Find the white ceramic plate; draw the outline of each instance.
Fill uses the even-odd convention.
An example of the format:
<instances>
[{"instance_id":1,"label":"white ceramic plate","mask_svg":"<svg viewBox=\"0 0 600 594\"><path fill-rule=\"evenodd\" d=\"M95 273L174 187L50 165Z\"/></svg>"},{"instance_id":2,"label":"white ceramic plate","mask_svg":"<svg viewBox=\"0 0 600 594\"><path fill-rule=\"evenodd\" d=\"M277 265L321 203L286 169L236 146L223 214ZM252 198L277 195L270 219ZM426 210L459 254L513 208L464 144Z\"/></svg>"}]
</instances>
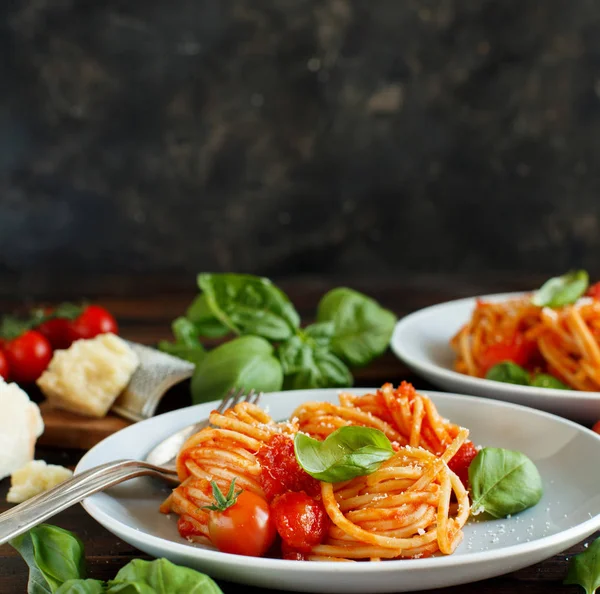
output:
<instances>
[{"instance_id":1,"label":"white ceramic plate","mask_svg":"<svg viewBox=\"0 0 600 594\"><path fill-rule=\"evenodd\" d=\"M451 391L487 397L525 405L556 414L570 419L591 423L600 419L600 392L549 389L503 383L464 375L453 370L455 355L449 344L450 339L469 319L475 306L476 298L468 298L440 304L420 310L401 319L397 324L391 340L391 348L400 359L413 370L435 385ZM485 300L503 300L521 295L522 293L503 294L478 297Z\"/></svg>"},{"instance_id":2,"label":"white ceramic plate","mask_svg":"<svg viewBox=\"0 0 600 594\"><path fill-rule=\"evenodd\" d=\"M600 454L600 436L572 422L532 409L490 400L434 392L430 394L442 415L471 429L471 438L478 444L521 450L534 460L543 478L546 492L538 505L510 519L466 523L464 540L453 555L425 559L359 563L303 562L230 555L188 543L178 535L175 518L158 513L158 506L168 493L167 488L151 479L135 479L87 499L83 505L95 519L121 539L151 555L196 568L216 578L270 588L311 592L375 593L423 590L475 581L513 571L548 558L582 540L600 527L600 474L595 471ZM84 456L75 472L81 472L101 463L124 458L143 458L157 442L190 423L207 417L214 404L209 403L175 411L135 424L104 440ZM337 401L337 389L296 391L266 394L261 401L275 419L287 418L298 405L308 400ZM358 395L368 390L354 390Z\"/></svg>"}]
</instances>

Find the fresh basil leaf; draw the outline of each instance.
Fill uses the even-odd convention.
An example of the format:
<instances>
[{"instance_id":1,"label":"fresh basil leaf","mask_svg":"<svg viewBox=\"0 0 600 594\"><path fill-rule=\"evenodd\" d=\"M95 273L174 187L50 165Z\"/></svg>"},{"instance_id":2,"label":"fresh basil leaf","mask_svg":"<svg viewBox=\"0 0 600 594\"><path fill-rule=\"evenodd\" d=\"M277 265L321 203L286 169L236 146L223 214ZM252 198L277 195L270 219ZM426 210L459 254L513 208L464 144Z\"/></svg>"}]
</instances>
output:
<instances>
[{"instance_id":1,"label":"fresh basil leaf","mask_svg":"<svg viewBox=\"0 0 600 594\"><path fill-rule=\"evenodd\" d=\"M569 390L571 388L553 376L548 374L540 373L535 376L531 382L532 386L544 388Z\"/></svg>"},{"instance_id":2,"label":"fresh basil leaf","mask_svg":"<svg viewBox=\"0 0 600 594\"><path fill-rule=\"evenodd\" d=\"M186 316L195 326L200 336L211 338L216 338L224 336L230 333L230 329L219 320L212 312L209 306L205 294L199 294L188 308L186 312Z\"/></svg>"},{"instance_id":3,"label":"fresh basil leaf","mask_svg":"<svg viewBox=\"0 0 600 594\"><path fill-rule=\"evenodd\" d=\"M335 332L335 325L331 320L326 322L321 322L312 324L306 327L302 331L306 337L311 338L314 342L320 346L329 346Z\"/></svg>"},{"instance_id":4,"label":"fresh basil leaf","mask_svg":"<svg viewBox=\"0 0 600 594\"><path fill-rule=\"evenodd\" d=\"M197 366L191 381L192 401L198 403L223 398L232 387L239 387L267 392L280 390L283 382L283 374L280 362L273 354L275 349L264 339L256 336L244 336L225 343L207 353Z\"/></svg>"},{"instance_id":5,"label":"fresh basil leaf","mask_svg":"<svg viewBox=\"0 0 600 594\"><path fill-rule=\"evenodd\" d=\"M585 551L571 558L569 565L567 576L563 583L567 585L572 584L579 585L585 590L586 594L594 594L600 586L600 538L597 538Z\"/></svg>"},{"instance_id":6,"label":"fresh basil leaf","mask_svg":"<svg viewBox=\"0 0 600 594\"><path fill-rule=\"evenodd\" d=\"M299 326L299 316L287 296L267 279L250 275L236 274L199 274L197 283L205 296L210 310L222 323L238 334L250 334L260 336L272 341L285 340L295 333Z\"/></svg>"},{"instance_id":7,"label":"fresh basil leaf","mask_svg":"<svg viewBox=\"0 0 600 594\"><path fill-rule=\"evenodd\" d=\"M132 561L122 568L117 574L114 581L110 582L111 585L123 582L141 583L151 587L156 594L222 594L221 590L213 580L206 575L189 568L176 565L163 558L152 561L137 559Z\"/></svg>"},{"instance_id":8,"label":"fresh basil leaf","mask_svg":"<svg viewBox=\"0 0 600 594\"><path fill-rule=\"evenodd\" d=\"M65 582L56 590L56 594L106 594L107 591L105 583L99 580L89 579L73 579ZM152 594L150 591L148 594Z\"/></svg>"},{"instance_id":9,"label":"fresh basil leaf","mask_svg":"<svg viewBox=\"0 0 600 594\"><path fill-rule=\"evenodd\" d=\"M490 380L521 385L530 385L530 378L529 374L525 369L510 361L504 361L490 368L485 377Z\"/></svg>"},{"instance_id":10,"label":"fresh basil leaf","mask_svg":"<svg viewBox=\"0 0 600 594\"><path fill-rule=\"evenodd\" d=\"M172 330L176 342L160 341L158 346L159 350L186 360L191 362L197 365L205 356L205 349L198 339L199 334L195 324L185 317L180 317L172 322Z\"/></svg>"},{"instance_id":11,"label":"fresh basil leaf","mask_svg":"<svg viewBox=\"0 0 600 594\"><path fill-rule=\"evenodd\" d=\"M331 434L322 442L314 439L303 433L297 433L294 438L294 448L296 457L301 467L313 477L319 480L329 482L338 482L369 474L375 471L382 462L390 458L394 452L392 445L384 433L376 429L358 426L345 426L338 429Z\"/></svg>"},{"instance_id":12,"label":"fresh basil leaf","mask_svg":"<svg viewBox=\"0 0 600 594\"><path fill-rule=\"evenodd\" d=\"M148 584L142 582L118 581L120 582L110 581L104 594L156 594L156 590Z\"/></svg>"},{"instance_id":13,"label":"fresh basil leaf","mask_svg":"<svg viewBox=\"0 0 600 594\"><path fill-rule=\"evenodd\" d=\"M534 463L524 454L520 452L498 448L482 448L469 466L468 472L472 498L472 509L475 514L484 511L497 518L501 518L518 513L537 504L543 495L542 479Z\"/></svg>"},{"instance_id":14,"label":"fresh basil leaf","mask_svg":"<svg viewBox=\"0 0 600 594\"><path fill-rule=\"evenodd\" d=\"M21 555L28 565L30 570L28 586L28 594L46 594L55 592L66 581L85 577L85 561L83 545L79 538L70 532L61 528L46 524L40 524L9 542Z\"/></svg>"},{"instance_id":15,"label":"fresh basil leaf","mask_svg":"<svg viewBox=\"0 0 600 594\"><path fill-rule=\"evenodd\" d=\"M344 361L353 366L363 366L384 352L388 346L397 318L392 312L383 308L374 300L356 291L346 288L337 288L327 293L321 300L318 307L317 316L318 322L332 321L336 329L331 343L332 351Z\"/></svg>"},{"instance_id":16,"label":"fresh basil leaf","mask_svg":"<svg viewBox=\"0 0 600 594\"><path fill-rule=\"evenodd\" d=\"M317 342L322 335L317 334L317 340L313 339L308 333L301 333L290 338L279 346L278 353L285 378L283 386L287 389L299 389L337 387L348 387L352 385L353 379L352 375L344 363L339 358L329 351L328 346L321 346L326 342Z\"/></svg>"},{"instance_id":17,"label":"fresh basil leaf","mask_svg":"<svg viewBox=\"0 0 600 594\"><path fill-rule=\"evenodd\" d=\"M539 290L535 292L531 300L532 303L537 306L558 307L574 303L586 292L589 284L589 278L588 273L584 270L572 271L559 277L552 278L545 282Z\"/></svg>"}]
</instances>

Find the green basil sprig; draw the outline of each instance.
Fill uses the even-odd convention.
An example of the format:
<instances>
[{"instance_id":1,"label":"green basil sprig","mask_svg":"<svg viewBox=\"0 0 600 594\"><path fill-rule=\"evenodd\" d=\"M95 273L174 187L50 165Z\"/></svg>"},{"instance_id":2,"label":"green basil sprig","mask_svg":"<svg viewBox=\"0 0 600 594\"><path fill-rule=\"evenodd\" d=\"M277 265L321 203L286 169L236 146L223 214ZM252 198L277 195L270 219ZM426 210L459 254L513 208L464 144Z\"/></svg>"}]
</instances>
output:
<instances>
[{"instance_id":1,"label":"green basil sprig","mask_svg":"<svg viewBox=\"0 0 600 594\"><path fill-rule=\"evenodd\" d=\"M564 275L552 278L545 282L539 290L535 292L531 300L532 303L537 306L558 307L574 303L586 292L589 284L589 278L588 273L584 270L572 271Z\"/></svg>"},{"instance_id":2,"label":"green basil sprig","mask_svg":"<svg viewBox=\"0 0 600 594\"><path fill-rule=\"evenodd\" d=\"M178 317L171 325L172 331L175 338L175 342L161 341L158 346L160 350L191 362L197 364L205 357L205 350L198 337L199 335L197 325L186 317Z\"/></svg>"},{"instance_id":3,"label":"green basil sprig","mask_svg":"<svg viewBox=\"0 0 600 594\"><path fill-rule=\"evenodd\" d=\"M205 402L224 397L231 388L237 386L267 392L281 390L283 383L283 372L280 362L274 355L274 347L263 338L256 336L243 336L221 345L207 353L197 365L191 383L192 400L194 404Z\"/></svg>"},{"instance_id":4,"label":"green basil sprig","mask_svg":"<svg viewBox=\"0 0 600 594\"><path fill-rule=\"evenodd\" d=\"M556 389L567 390L571 389L571 388L550 374L538 373L531 381L530 385L532 386L550 389Z\"/></svg>"},{"instance_id":5,"label":"green basil sprig","mask_svg":"<svg viewBox=\"0 0 600 594\"><path fill-rule=\"evenodd\" d=\"M306 472L316 479L327 482L338 482L369 474L377 470L381 463L390 458L394 452L392 445L384 433L376 429L357 426L346 426L338 429L321 442L301 433L297 433L294 438L294 448L297 461Z\"/></svg>"},{"instance_id":6,"label":"green basil sprig","mask_svg":"<svg viewBox=\"0 0 600 594\"><path fill-rule=\"evenodd\" d=\"M507 383L522 385L530 385L530 380L529 373L524 368L510 361L505 361L491 367L486 374L486 379Z\"/></svg>"},{"instance_id":7,"label":"green basil sprig","mask_svg":"<svg viewBox=\"0 0 600 594\"><path fill-rule=\"evenodd\" d=\"M186 311L186 318L190 320L195 326L198 336L210 338L219 338L228 334L232 331L216 317L210 307L205 294L199 294L190 305Z\"/></svg>"},{"instance_id":8,"label":"green basil sprig","mask_svg":"<svg viewBox=\"0 0 600 594\"><path fill-rule=\"evenodd\" d=\"M66 530L43 523L9 542L21 555L28 564L30 570L27 594L222 594L221 590L211 578L206 575L185 567L178 566L163 558L152 561L136 559L124 566L117 574L114 579L107 582L86 578L85 558L83 545L76 535Z\"/></svg>"},{"instance_id":9,"label":"green basil sprig","mask_svg":"<svg viewBox=\"0 0 600 594\"><path fill-rule=\"evenodd\" d=\"M287 296L267 279L250 275L234 274L205 274L198 275L198 284L204 295L207 303L214 315L226 326L238 334L251 334L275 341L285 340L294 334L298 328L300 320L297 312Z\"/></svg>"},{"instance_id":10,"label":"green basil sprig","mask_svg":"<svg viewBox=\"0 0 600 594\"><path fill-rule=\"evenodd\" d=\"M600 587L600 538L597 538L585 551L571 558L567 576L563 584L572 584L579 585L585 590L586 594L594 594Z\"/></svg>"},{"instance_id":11,"label":"green basil sprig","mask_svg":"<svg viewBox=\"0 0 600 594\"><path fill-rule=\"evenodd\" d=\"M530 386L549 389L557 389L568 390L571 388L550 374L540 373L535 374L532 378L529 372L512 361L504 361L490 368L486 374L486 379L507 383Z\"/></svg>"},{"instance_id":12,"label":"green basil sprig","mask_svg":"<svg viewBox=\"0 0 600 594\"><path fill-rule=\"evenodd\" d=\"M351 365L356 366L363 366L382 354L388 346L397 318L392 312L381 307L376 301L354 290L344 287L331 290L323 297L318 306L317 317L318 322L333 321L335 329L331 344L333 352Z\"/></svg>"},{"instance_id":13,"label":"green basil sprig","mask_svg":"<svg viewBox=\"0 0 600 594\"><path fill-rule=\"evenodd\" d=\"M350 387L353 382L353 378L346 364L329 350L329 345L334 328L332 323L321 323L309 326L280 345L278 352L285 378L283 386L287 389L321 388L328 387Z\"/></svg>"},{"instance_id":14,"label":"green basil sprig","mask_svg":"<svg viewBox=\"0 0 600 594\"><path fill-rule=\"evenodd\" d=\"M471 487L472 509L474 514L484 511L497 518L503 518L520 512L537 504L541 498L543 493L542 479L534 463L524 454L520 452L498 448L483 448L472 461L468 469L469 481Z\"/></svg>"},{"instance_id":15,"label":"green basil sprig","mask_svg":"<svg viewBox=\"0 0 600 594\"><path fill-rule=\"evenodd\" d=\"M367 296L347 288L334 289L325 295L319 303L316 323L300 329L298 314L288 297L267 279L245 274L203 274L197 276L201 292L187 309L186 315L173 323L174 342L161 341L159 349L195 363L197 367L192 383L193 402L201 402L217 398L236 385L259 390L348 387L354 382L348 366L364 366L387 348L396 320L395 315ZM205 353L200 337L217 338L231 333L268 341L274 350L265 348L264 342L246 342L236 338L229 342L234 346L222 350L218 347L215 355ZM283 383L278 379L283 373ZM258 344L258 351L251 350Z\"/></svg>"}]
</instances>

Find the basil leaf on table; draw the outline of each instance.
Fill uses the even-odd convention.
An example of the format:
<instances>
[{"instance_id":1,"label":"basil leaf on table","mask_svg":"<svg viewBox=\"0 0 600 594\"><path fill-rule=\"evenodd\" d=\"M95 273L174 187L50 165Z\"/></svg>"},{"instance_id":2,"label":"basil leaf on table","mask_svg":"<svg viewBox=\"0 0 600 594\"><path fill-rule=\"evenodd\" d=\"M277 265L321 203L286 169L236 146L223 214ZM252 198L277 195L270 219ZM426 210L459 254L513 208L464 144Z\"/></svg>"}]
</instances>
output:
<instances>
[{"instance_id":1,"label":"basil leaf on table","mask_svg":"<svg viewBox=\"0 0 600 594\"><path fill-rule=\"evenodd\" d=\"M529 385L542 388L569 390L571 388L553 376L548 374L538 373L533 379Z\"/></svg>"},{"instance_id":2,"label":"basil leaf on table","mask_svg":"<svg viewBox=\"0 0 600 594\"><path fill-rule=\"evenodd\" d=\"M106 585L101 580L87 579L73 579L65 582L57 589L55 594L106 594L107 592ZM151 591L147 594L153 594Z\"/></svg>"},{"instance_id":3,"label":"basil leaf on table","mask_svg":"<svg viewBox=\"0 0 600 594\"><path fill-rule=\"evenodd\" d=\"M297 461L306 472L316 479L327 482L338 482L369 474L377 470L381 463L390 458L394 453L393 447L385 434L376 429L358 426L345 426L336 430L321 442L301 433L297 433L294 438L294 448Z\"/></svg>"},{"instance_id":4,"label":"basil leaf on table","mask_svg":"<svg viewBox=\"0 0 600 594\"><path fill-rule=\"evenodd\" d=\"M587 549L571 558L569 565L567 576L563 583L568 585L571 584L579 585L585 590L586 594L594 594L600 586L600 538L597 538Z\"/></svg>"},{"instance_id":5,"label":"basil leaf on table","mask_svg":"<svg viewBox=\"0 0 600 594\"><path fill-rule=\"evenodd\" d=\"M346 365L326 347L328 338L321 338L308 326L308 332L293 336L279 346L278 353L285 378L283 386L287 389L297 389L339 387L347 387L352 385L353 377ZM309 335L317 336L316 340Z\"/></svg>"},{"instance_id":6,"label":"basil leaf on table","mask_svg":"<svg viewBox=\"0 0 600 594\"><path fill-rule=\"evenodd\" d=\"M205 350L198 338L199 334L195 324L185 317L180 317L172 322L172 331L175 338L175 342L164 341L160 341L158 346L159 350L197 364L205 357Z\"/></svg>"},{"instance_id":7,"label":"basil leaf on table","mask_svg":"<svg viewBox=\"0 0 600 594\"><path fill-rule=\"evenodd\" d=\"M85 577L85 561L83 544L78 537L68 531L58 527L46 524L41 524L10 541L11 546L17 550L29 566L28 594L42 594L55 593L64 581Z\"/></svg>"},{"instance_id":8,"label":"basil leaf on table","mask_svg":"<svg viewBox=\"0 0 600 594\"><path fill-rule=\"evenodd\" d=\"M474 514L484 511L497 518L503 518L509 515L516 514L537 504L541 498L543 493L542 479L534 463L524 454L520 452L498 448L482 448L469 466L468 472L472 498L472 509Z\"/></svg>"},{"instance_id":9,"label":"basil leaf on table","mask_svg":"<svg viewBox=\"0 0 600 594\"><path fill-rule=\"evenodd\" d=\"M209 306L205 294L199 294L188 308L186 312L186 317L195 325L198 335L209 338L216 338L224 336L230 333L230 329L215 316Z\"/></svg>"},{"instance_id":10,"label":"basil leaf on table","mask_svg":"<svg viewBox=\"0 0 600 594\"><path fill-rule=\"evenodd\" d=\"M322 298L318 306L317 317L318 322L330 321L334 323L335 329L331 344L332 351L347 363L353 366L364 366L387 349L397 318L392 312L383 308L374 300L359 292L346 288L338 288L330 291Z\"/></svg>"},{"instance_id":11,"label":"basil leaf on table","mask_svg":"<svg viewBox=\"0 0 600 594\"><path fill-rule=\"evenodd\" d=\"M223 398L232 387L239 387L267 392L280 390L283 383L283 374L281 364L274 355L274 350L270 343L264 339L256 336L244 336L225 343L207 353L196 367L191 383L192 400L195 404Z\"/></svg>"},{"instance_id":12,"label":"basil leaf on table","mask_svg":"<svg viewBox=\"0 0 600 594\"><path fill-rule=\"evenodd\" d=\"M176 565L163 558L152 561L147 561L139 559L135 559L122 568L117 574L114 581L110 582L111 586L123 582L148 585L157 594L222 594L221 590L211 578L204 574L189 568ZM140 589L140 594L146 594Z\"/></svg>"},{"instance_id":13,"label":"basil leaf on table","mask_svg":"<svg viewBox=\"0 0 600 594\"><path fill-rule=\"evenodd\" d=\"M237 274L205 274L198 275L198 284L204 295L211 311L222 323L238 334L252 334L274 341L285 340L294 334L299 327L299 315L286 295L268 279L251 275Z\"/></svg>"},{"instance_id":14,"label":"basil leaf on table","mask_svg":"<svg viewBox=\"0 0 600 594\"><path fill-rule=\"evenodd\" d=\"M529 374L525 369L510 361L505 361L491 367L486 374L486 379L507 383L510 383L520 385L530 385L530 378Z\"/></svg>"},{"instance_id":15,"label":"basil leaf on table","mask_svg":"<svg viewBox=\"0 0 600 594\"><path fill-rule=\"evenodd\" d=\"M589 278L588 273L584 270L572 271L559 277L552 278L545 282L539 290L535 292L531 300L532 303L537 306L558 307L574 303L586 292L589 284Z\"/></svg>"}]
</instances>

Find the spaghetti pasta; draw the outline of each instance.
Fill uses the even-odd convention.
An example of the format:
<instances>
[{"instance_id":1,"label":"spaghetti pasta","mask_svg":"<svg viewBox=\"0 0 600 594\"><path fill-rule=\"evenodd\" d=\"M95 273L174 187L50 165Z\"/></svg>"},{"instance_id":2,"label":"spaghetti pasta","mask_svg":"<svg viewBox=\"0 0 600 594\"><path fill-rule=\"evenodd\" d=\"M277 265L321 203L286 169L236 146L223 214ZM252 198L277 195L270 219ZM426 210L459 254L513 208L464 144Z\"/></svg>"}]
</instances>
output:
<instances>
[{"instance_id":1,"label":"spaghetti pasta","mask_svg":"<svg viewBox=\"0 0 600 594\"><path fill-rule=\"evenodd\" d=\"M241 404L221 415L214 413L209 418L214 427L204 429L189 439L180 452L177 463L181 483L163 504L160 511L179 514L178 528L181 534L195 542L209 544L207 505L211 502L211 480L226 490L235 478L237 486L265 496L260 473L269 470L261 465L261 449L277 435L291 435L300 430L317 439L323 439L341 426L358 425L379 429L390 439L394 449L393 455L370 474L339 483L320 482L319 498L331 523L322 542L302 552L301 558L318 561L346 561L409 558L452 553L462 538L462 528L470 513L468 494L461 480L447 465L468 438L468 431L442 418L429 398L416 392L410 384L403 383L398 389L388 383L375 393L362 396L342 393L338 405L322 402L307 402L294 412L289 423L276 423L256 405Z\"/></svg>"},{"instance_id":2,"label":"spaghetti pasta","mask_svg":"<svg viewBox=\"0 0 600 594\"><path fill-rule=\"evenodd\" d=\"M548 373L572 388L585 391L600 391L600 300L587 297L579 299L576 303L556 308L533 306L530 295L519 298L496 302L478 301L471 318L451 340L451 345L456 352L455 371L476 377L484 377L492 366L503 361L512 361L532 371Z\"/></svg>"}]
</instances>

